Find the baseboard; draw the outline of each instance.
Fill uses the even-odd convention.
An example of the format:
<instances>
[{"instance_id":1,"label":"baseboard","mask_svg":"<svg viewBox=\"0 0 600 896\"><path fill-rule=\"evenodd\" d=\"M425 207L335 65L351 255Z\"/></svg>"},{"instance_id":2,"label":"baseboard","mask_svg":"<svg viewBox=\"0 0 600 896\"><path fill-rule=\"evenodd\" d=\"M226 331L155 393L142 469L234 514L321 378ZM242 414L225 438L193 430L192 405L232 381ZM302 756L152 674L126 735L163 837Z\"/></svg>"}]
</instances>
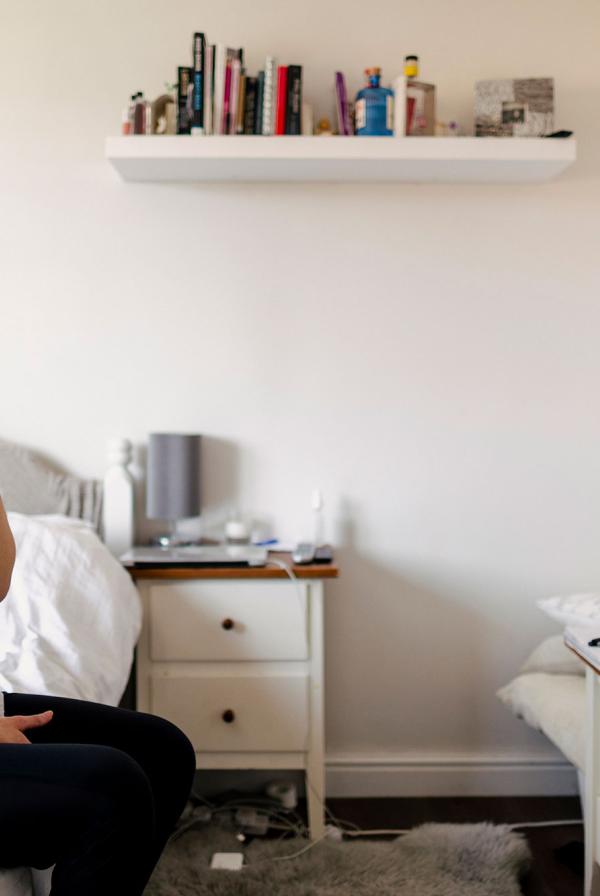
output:
<instances>
[{"instance_id":1,"label":"baseboard","mask_svg":"<svg viewBox=\"0 0 600 896\"><path fill-rule=\"evenodd\" d=\"M407 797L444 796L542 796L573 795L578 793L575 767L565 761L541 756L516 756L480 754L449 755L445 754L423 756L406 754L393 755L340 753L326 755L327 781L326 792L329 797Z\"/></svg>"}]
</instances>

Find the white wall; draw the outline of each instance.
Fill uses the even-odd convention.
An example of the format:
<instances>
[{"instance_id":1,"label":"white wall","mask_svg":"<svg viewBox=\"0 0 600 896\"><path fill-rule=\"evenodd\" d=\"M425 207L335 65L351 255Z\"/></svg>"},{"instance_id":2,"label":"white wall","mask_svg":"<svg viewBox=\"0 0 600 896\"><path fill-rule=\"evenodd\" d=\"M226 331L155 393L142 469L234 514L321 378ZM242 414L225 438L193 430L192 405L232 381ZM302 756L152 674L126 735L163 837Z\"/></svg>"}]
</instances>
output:
<instances>
[{"instance_id":1,"label":"white wall","mask_svg":"<svg viewBox=\"0 0 600 896\"><path fill-rule=\"evenodd\" d=\"M551 747L502 710L494 696L537 640L554 629L533 606L538 596L600 585L600 486L598 202L600 6L593 0L409 2L248 2L24 0L0 3L0 262L2 317L1 436L34 445L83 475L103 473L105 437L118 432L141 442L152 429L198 430L207 435L206 504L213 515L231 503L272 516L284 532L302 533L312 485L324 488L343 578L328 591L328 746L342 790L346 765L371 771L386 762L388 789L448 789L443 769L467 766L458 789L468 788L473 763L504 775L504 788L564 787ZM121 109L133 89L156 95L188 56L191 33L199 27L215 40L246 46L248 67L255 71L268 51L305 66L307 95L321 112L330 112L332 71L341 67L355 90L366 64L381 64L391 78L408 51L422 55L423 75L438 84L440 117L470 125L473 84L478 77L555 76L558 126L577 131L581 161L560 182L532 187L281 186L125 185L103 160L103 137L118 132ZM423 768L442 768L435 782Z\"/></svg>"}]
</instances>

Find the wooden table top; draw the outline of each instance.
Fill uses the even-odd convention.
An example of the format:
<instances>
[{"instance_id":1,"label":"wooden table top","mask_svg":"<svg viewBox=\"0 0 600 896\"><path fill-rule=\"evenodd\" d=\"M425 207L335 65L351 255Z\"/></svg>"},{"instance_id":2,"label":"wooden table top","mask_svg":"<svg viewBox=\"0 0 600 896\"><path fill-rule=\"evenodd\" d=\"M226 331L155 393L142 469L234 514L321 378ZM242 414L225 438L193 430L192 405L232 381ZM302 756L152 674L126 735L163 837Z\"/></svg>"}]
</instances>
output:
<instances>
[{"instance_id":1,"label":"wooden table top","mask_svg":"<svg viewBox=\"0 0 600 896\"><path fill-rule=\"evenodd\" d=\"M134 567L126 567L133 580L196 579L284 579L289 578L285 570L277 566L255 567L195 567L191 566L171 567L157 565L157 566L140 568ZM285 563L298 579L308 580L313 579L336 579L339 575L339 568L335 563L298 565L293 564L291 554L285 553L276 553L275 558Z\"/></svg>"}]
</instances>

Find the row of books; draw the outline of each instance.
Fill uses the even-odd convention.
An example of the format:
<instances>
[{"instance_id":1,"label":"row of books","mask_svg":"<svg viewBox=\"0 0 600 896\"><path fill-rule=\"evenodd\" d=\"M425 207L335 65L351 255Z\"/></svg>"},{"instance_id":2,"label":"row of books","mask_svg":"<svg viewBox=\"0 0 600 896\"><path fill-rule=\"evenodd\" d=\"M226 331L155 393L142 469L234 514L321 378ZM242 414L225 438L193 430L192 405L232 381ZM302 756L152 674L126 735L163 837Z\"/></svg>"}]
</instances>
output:
<instances>
[{"instance_id":1,"label":"row of books","mask_svg":"<svg viewBox=\"0 0 600 896\"><path fill-rule=\"evenodd\" d=\"M302 67L298 65L279 65L273 56L267 56L264 67L255 77L246 74L243 49L231 49L220 43L207 44L204 33L196 32L193 39L192 65L178 67L177 96L177 133L182 134L221 135L231 134L262 135L302 134Z\"/></svg>"}]
</instances>

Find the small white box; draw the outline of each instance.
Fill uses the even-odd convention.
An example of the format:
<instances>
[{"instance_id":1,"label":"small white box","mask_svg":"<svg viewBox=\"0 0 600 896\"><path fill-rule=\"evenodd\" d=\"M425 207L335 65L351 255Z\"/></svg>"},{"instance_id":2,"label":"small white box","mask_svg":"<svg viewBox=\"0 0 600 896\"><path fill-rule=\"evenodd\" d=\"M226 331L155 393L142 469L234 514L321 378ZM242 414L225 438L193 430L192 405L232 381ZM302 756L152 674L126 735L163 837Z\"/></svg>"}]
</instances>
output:
<instances>
[{"instance_id":1,"label":"small white box","mask_svg":"<svg viewBox=\"0 0 600 896\"><path fill-rule=\"evenodd\" d=\"M238 852L232 853L220 853L218 852L213 854L210 867L212 870L217 870L240 871L243 866L244 858L243 854Z\"/></svg>"}]
</instances>

